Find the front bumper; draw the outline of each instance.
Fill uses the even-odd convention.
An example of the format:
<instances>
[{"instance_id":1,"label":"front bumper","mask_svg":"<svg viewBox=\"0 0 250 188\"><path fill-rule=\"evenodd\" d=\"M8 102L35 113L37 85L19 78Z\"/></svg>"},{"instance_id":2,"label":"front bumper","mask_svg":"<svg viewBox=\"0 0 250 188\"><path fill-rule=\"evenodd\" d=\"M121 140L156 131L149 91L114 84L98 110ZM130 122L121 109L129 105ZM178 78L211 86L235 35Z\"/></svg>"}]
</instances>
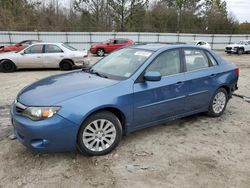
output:
<instances>
[{"instance_id":1,"label":"front bumper","mask_svg":"<svg viewBox=\"0 0 250 188\"><path fill-rule=\"evenodd\" d=\"M225 52L230 53L237 53L238 48L227 48L226 47Z\"/></svg>"},{"instance_id":2,"label":"front bumper","mask_svg":"<svg viewBox=\"0 0 250 188\"><path fill-rule=\"evenodd\" d=\"M96 54L96 50L98 49L95 48L90 48L90 52L93 54Z\"/></svg>"},{"instance_id":3,"label":"front bumper","mask_svg":"<svg viewBox=\"0 0 250 188\"><path fill-rule=\"evenodd\" d=\"M14 128L14 132L20 142L27 147L35 151L44 152L59 152L72 151L76 149L77 134L79 126L72 122L64 118L57 114L50 118L45 120L39 121L33 121L26 117L16 114L15 110L12 105L11 112L11 118L12 124Z\"/></svg>"}]
</instances>

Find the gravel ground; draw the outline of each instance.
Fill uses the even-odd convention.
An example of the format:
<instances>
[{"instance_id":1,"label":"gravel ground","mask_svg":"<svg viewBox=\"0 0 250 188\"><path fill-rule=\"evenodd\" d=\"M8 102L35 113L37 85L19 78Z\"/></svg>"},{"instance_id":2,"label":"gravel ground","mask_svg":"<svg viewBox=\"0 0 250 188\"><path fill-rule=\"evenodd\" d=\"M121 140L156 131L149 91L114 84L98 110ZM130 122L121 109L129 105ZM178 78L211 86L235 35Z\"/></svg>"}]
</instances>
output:
<instances>
[{"instance_id":1,"label":"gravel ground","mask_svg":"<svg viewBox=\"0 0 250 188\"><path fill-rule=\"evenodd\" d=\"M9 107L19 90L28 84L47 76L60 73L60 70L25 70L9 74L0 73L1 86L0 93L0 187L111 187L202 187L233 187L248 188L250 185L250 108L250 104L238 98L234 97L229 103L224 115L219 118L210 118L202 114L185 118L139 131L132 134L124 138L118 148L109 155L98 157L85 157L76 151L71 153L41 154L28 150L16 140L12 140L8 137L12 132L9 116ZM237 64L241 69L239 84L239 89L237 93L250 96L250 55L226 55L222 52L218 52L225 58ZM98 58L90 57L93 63Z\"/></svg>"}]
</instances>

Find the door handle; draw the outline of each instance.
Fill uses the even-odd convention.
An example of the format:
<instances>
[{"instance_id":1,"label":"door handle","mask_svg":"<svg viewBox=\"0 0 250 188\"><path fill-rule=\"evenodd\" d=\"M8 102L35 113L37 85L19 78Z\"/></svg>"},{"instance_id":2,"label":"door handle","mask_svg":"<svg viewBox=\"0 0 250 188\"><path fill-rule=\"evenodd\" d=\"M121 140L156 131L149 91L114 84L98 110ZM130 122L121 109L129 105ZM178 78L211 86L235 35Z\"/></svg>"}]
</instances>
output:
<instances>
[{"instance_id":1,"label":"door handle","mask_svg":"<svg viewBox=\"0 0 250 188\"><path fill-rule=\"evenodd\" d=\"M180 86L184 84L184 82L182 81L180 81L175 84L178 86Z\"/></svg>"},{"instance_id":2,"label":"door handle","mask_svg":"<svg viewBox=\"0 0 250 188\"><path fill-rule=\"evenodd\" d=\"M215 74L211 74L210 77L215 77L217 75Z\"/></svg>"},{"instance_id":3,"label":"door handle","mask_svg":"<svg viewBox=\"0 0 250 188\"><path fill-rule=\"evenodd\" d=\"M37 56L37 58L41 58L41 56Z\"/></svg>"}]
</instances>

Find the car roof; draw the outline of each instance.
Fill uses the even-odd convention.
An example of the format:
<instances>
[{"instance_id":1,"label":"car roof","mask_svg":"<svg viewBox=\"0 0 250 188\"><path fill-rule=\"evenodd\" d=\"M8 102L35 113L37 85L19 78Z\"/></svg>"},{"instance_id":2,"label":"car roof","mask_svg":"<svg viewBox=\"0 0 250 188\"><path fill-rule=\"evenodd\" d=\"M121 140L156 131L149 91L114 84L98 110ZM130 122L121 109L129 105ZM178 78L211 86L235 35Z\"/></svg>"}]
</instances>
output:
<instances>
[{"instance_id":1,"label":"car roof","mask_svg":"<svg viewBox=\"0 0 250 188\"><path fill-rule=\"evenodd\" d=\"M124 38L112 38L109 40L130 40L132 39Z\"/></svg>"},{"instance_id":2,"label":"car roof","mask_svg":"<svg viewBox=\"0 0 250 188\"><path fill-rule=\"evenodd\" d=\"M56 45L62 45L64 43L51 43L43 42L39 42L41 43L36 43L32 45L49 45L47 44Z\"/></svg>"},{"instance_id":3,"label":"car roof","mask_svg":"<svg viewBox=\"0 0 250 188\"><path fill-rule=\"evenodd\" d=\"M135 45L131 46L130 48L140 49L145 50L155 51L155 52L162 49L168 50L166 49L172 49L186 47L195 48L204 49L202 48L191 45L181 44L165 44L157 43L153 43L151 44Z\"/></svg>"}]
</instances>

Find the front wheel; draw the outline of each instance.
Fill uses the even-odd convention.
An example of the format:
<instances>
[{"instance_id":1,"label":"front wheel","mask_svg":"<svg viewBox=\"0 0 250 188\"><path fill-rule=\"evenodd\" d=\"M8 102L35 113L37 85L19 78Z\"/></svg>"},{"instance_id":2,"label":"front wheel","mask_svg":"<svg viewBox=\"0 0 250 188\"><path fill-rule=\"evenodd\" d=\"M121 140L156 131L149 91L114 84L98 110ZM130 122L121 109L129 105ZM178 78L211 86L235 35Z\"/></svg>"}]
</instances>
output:
<instances>
[{"instance_id":1,"label":"front wheel","mask_svg":"<svg viewBox=\"0 0 250 188\"><path fill-rule=\"evenodd\" d=\"M98 56L102 57L106 54L105 53L104 49L97 49L97 54Z\"/></svg>"},{"instance_id":2,"label":"front wheel","mask_svg":"<svg viewBox=\"0 0 250 188\"><path fill-rule=\"evenodd\" d=\"M244 53L244 49L240 48L241 49L238 49L237 53L239 54L237 55L242 55Z\"/></svg>"},{"instance_id":3,"label":"front wheel","mask_svg":"<svg viewBox=\"0 0 250 188\"><path fill-rule=\"evenodd\" d=\"M221 88L217 90L214 95L211 102L210 103L209 109L208 111L208 115L212 117L217 117L221 116L224 112L226 108L228 100L228 95L227 91L223 88Z\"/></svg>"},{"instance_id":4,"label":"front wheel","mask_svg":"<svg viewBox=\"0 0 250 188\"><path fill-rule=\"evenodd\" d=\"M81 152L88 155L104 155L112 151L119 143L121 139L122 135L122 127L120 122L118 118L113 114L109 112L105 111L94 114L94 115L91 116L84 122L80 128L78 135L77 142L78 142L78 146Z\"/></svg>"},{"instance_id":5,"label":"front wheel","mask_svg":"<svg viewBox=\"0 0 250 188\"><path fill-rule=\"evenodd\" d=\"M8 60L4 60L0 62L1 69L4 73L8 73L13 72L16 70L16 66L15 65L12 61Z\"/></svg>"}]
</instances>

